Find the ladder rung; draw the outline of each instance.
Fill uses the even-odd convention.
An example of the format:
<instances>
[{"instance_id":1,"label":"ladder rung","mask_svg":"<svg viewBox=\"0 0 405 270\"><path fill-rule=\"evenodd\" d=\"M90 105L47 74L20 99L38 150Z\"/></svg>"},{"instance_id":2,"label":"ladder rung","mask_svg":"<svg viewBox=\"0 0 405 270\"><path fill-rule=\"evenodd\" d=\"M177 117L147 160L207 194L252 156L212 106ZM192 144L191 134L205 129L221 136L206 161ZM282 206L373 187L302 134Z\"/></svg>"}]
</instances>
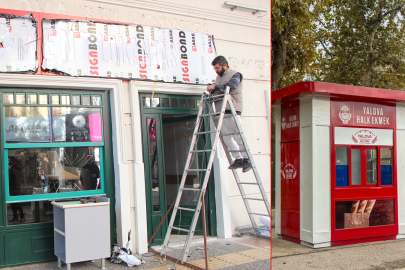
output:
<instances>
[{"instance_id":1,"label":"ladder rung","mask_svg":"<svg viewBox=\"0 0 405 270\"><path fill-rule=\"evenodd\" d=\"M205 150L193 150L190 152L195 153L210 152L213 150L211 149L207 149Z\"/></svg>"},{"instance_id":2,"label":"ladder rung","mask_svg":"<svg viewBox=\"0 0 405 270\"><path fill-rule=\"evenodd\" d=\"M195 211L197 210L194 209L181 207L177 207L177 209L188 211L196 212Z\"/></svg>"},{"instance_id":3,"label":"ladder rung","mask_svg":"<svg viewBox=\"0 0 405 270\"><path fill-rule=\"evenodd\" d=\"M182 190L195 191L199 191L202 189L196 188L182 188Z\"/></svg>"},{"instance_id":4,"label":"ladder rung","mask_svg":"<svg viewBox=\"0 0 405 270\"><path fill-rule=\"evenodd\" d=\"M237 184L241 184L239 185L244 184L250 185L248 184L253 185L260 185L256 182L240 182Z\"/></svg>"},{"instance_id":5,"label":"ladder rung","mask_svg":"<svg viewBox=\"0 0 405 270\"><path fill-rule=\"evenodd\" d=\"M194 133L198 135L203 134L210 134L218 132L216 131L203 131L205 132L200 132Z\"/></svg>"},{"instance_id":6,"label":"ladder rung","mask_svg":"<svg viewBox=\"0 0 405 270\"><path fill-rule=\"evenodd\" d=\"M237 132L235 133L222 134L222 136L230 136L237 135L241 134Z\"/></svg>"},{"instance_id":7,"label":"ladder rung","mask_svg":"<svg viewBox=\"0 0 405 270\"><path fill-rule=\"evenodd\" d=\"M201 117L211 116L220 115L220 112L215 112L217 113L202 114Z\"/></svg>"},{"instance_id":8,"label":"ladder rung","mask_svg":"<svg viewBox=\"0 0 405 270\"><path fill-rule=\"evenodd\" d=\"M207 169L186 169L186 171L207 171Z\"/></svg>"},{"instance_id":9,"label":"ladder rung","mask_svg":"<svg viewBox=\"0 0 405 270\"><path fill-rule=\"evenodd\" d=\"M254 215L264 216L268 217L268 214L258 213L253 213L253 212L249 214Z\"/></svg>"},{"instance_id":10,"label":"ladder rung","mask_svg":"<svg viewBox=\"0 0 405 270\"><path fill-rule=\"evenodd\" d=\"M246 152L246 150L228 150L228 152Z\"/></svg>"},{"instance_id":11,"label":"ladder rung","mask_svg":"<svg viewBox=\"0 0 405 270\"><path fill-rule=\"evenodd\" d=\"M173 226L172 229L175 229L181 231L189 232L189 230L184 229L176 227Z\"/></svg>"},{"instance_id":12,"label":"ladder rung","mask_svg":"<svg viewBox=\"0 0 405 270\"><path fill-rule=\"evenodd\" d=\"M258 198L242 198L245 200L253 200L264 201L264 199Z\"/></svg>"},{"instance_id":13,"label":"ladder rung","mask_svg":"<svg viewBox=\"0 0 405 270\"><path fill-rule=\"evenodd\" d=\"M210 99L219 97L223 97L226 95L224 94L221 94L217 95L210 95L208 98Z\"/></svg>"},{"instance_id":14,"label":"ladder rung","mask_svg":"<svg viewBox=\"0 0 405 270\"><path fill-rule=\"evenodd\" d=\"M258 230L269 231L271 230L267 228L257 228Z\"/></svg>"}]
</instances>

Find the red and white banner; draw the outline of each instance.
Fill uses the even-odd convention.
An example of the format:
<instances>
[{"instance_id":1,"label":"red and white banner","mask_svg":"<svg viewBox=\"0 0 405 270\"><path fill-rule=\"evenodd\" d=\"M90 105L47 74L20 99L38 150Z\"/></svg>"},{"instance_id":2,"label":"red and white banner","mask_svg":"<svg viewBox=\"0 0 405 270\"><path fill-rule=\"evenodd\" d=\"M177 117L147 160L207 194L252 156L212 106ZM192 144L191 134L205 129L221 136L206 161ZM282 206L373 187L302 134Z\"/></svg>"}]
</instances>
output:
<instances>
[{"instance_id":1,"label":"red and white banner","mask_svg":"<svg viewBox=\"0 0 405 270\"><path fill-rule=\"evenodd\" d=\"M379 129L359 128L355 128L335 127L334 138L335 145L364 145L387 146L393 146L393 129Z\"/></svg>"},{"instance_id":2,"label":"red and white banner","mask_svg":"<svg viewBox=\"0 0 405 270\"><path fill-rule=\"evenodd\" d=\"M37 69L37 60L36 56L37 44L37 23L31 15L21 16L23 17L6 14L0 14L0 72L22 72L20 73L35 72Z\"/></svg>"},{"instance_id":3,"label":"red and white banner","mask_svg":"<svg viewBox=\"0 0 405 270\"><path fill-rule=\"evenodd\" d=\"M43 30L43 69L47 71L74 76L107 77L115 78L149 80L169 82L176 82L196 84L209 84L215 81L216 74L211 65L212 60L217 56L212 35L191 32L174 29L169 29L139 25L130 25L68 20L43 20L42 22Z\"/></svg>"},{"instance_id":4,"label":"red and white banner","mask_svg":"<svg viewBox=\"0 0 405 270\"><path fill-rule=\"evenodd\" d=\"M377 104L360 102L344 101L331 101L331 124L338 125L358 126L377 127L395 127L395 117L396 109L395 105L390 106L386 105Z\"/></svg>"}]
</instances>

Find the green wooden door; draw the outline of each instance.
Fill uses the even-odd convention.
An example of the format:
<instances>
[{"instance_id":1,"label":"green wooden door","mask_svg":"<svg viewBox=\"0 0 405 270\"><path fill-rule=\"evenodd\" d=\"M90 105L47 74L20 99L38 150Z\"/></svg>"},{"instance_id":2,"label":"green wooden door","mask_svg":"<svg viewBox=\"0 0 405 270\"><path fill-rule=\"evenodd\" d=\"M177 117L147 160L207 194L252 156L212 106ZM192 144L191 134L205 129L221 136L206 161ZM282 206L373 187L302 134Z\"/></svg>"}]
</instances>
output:
<instances>
[{"instance_id":1,"label":"green wooden door","mask_svg":"<svg viewBox=\"0 0 405 270\"><path fill-rule=\"evenodd\" d=\"M152 99L146 94L140 94L142 118L143 153L145 168L145 180L147 207L148 240L160 223L178 193L178 187L182 177L192 137L198 110L198 96L185 96L159 95ZM213 174L211 174L206 196L207 229L209 235L216 235L216 218L214 188ZM180 227L189 229L193 215L191 211L180 211L176 217L175 224ZM183 195L181 203L182 207L194 208L198 198L197 192L188 192ZM171 212L153 240L152 245L162 244L165 236L170 218ZM190 173L186 180L186 186L198 187L204 176ZM191 168L204 168L207 157L201 154L195 157ZM198 141L198 149L211 148L209 137L200 137ZM196 229L196 234L202 234L202 218L200 214ZM180 232L172 230L172 235ZM205 123L204 128L208 129L208 123Z\"/></svg>"}]
</instances>

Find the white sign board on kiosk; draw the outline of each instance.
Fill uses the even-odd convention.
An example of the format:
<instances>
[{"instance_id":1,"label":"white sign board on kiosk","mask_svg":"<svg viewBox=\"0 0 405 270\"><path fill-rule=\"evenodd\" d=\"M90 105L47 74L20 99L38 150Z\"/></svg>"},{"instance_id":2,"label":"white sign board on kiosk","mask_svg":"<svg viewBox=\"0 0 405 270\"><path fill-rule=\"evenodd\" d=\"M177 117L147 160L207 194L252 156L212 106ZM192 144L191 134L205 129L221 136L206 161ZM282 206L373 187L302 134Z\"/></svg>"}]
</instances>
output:
<instances>
[{"instance_id":1,"label":"white sign board on kiosk","mask_svg":"<svg viewBox=\"0 0 405 270\"><path fill-rule=\"evenodd\" d=\"M42 66L44 70L56 73L74 76L105 77L187 83L194 84L211 84L216 76L211 64L212 60L217 56L212 35L179 30L138 25L127 25L85 21L63 20L50 20L44 19L42 23L43 27L43 52L44 58Z\"/></svg>"},{"instance_id":2,"label":"white sign board on kiosk","mask_svg":"<svg viewBox=\"0 0 405 270\"><path fill-rule=\"evenodd\" d=\"M339 127L335 127L334 140L336 145L359 145L391 146L393 145L393 129L381 129L359 128Z\"/></svg>"}]
</instances>

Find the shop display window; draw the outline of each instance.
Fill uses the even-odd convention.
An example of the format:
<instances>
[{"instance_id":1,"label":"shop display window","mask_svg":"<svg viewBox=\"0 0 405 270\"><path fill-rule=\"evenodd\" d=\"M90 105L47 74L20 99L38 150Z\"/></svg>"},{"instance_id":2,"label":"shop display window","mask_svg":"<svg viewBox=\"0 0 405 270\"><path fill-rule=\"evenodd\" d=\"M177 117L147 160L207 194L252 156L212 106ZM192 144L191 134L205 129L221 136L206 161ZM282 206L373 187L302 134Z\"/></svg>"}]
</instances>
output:
<instances>
[{"instance_id":1,"label":"shop display window","mask_svg":"<svg viewBox=\"0 0 405 270\"><path fill-rule=\"evenodd\" d=\"M360 187L393 186L393 170L392 166L393 162L392 157L392 148L388 147L378 146L373 147L367 146L335 146L335 170L336 188L347 187L353 188Z\"/></svg>"},{"instance_id":2,"label":"shop display window","mask_svg":"<svg viewBox=\"0 0 405 270\"><path fill-rule=\"evenodd\" d=\"M104 139L102 101L102 95L94 95L59 93L49 93L40 92L34 93L5 93L3 97L3 126L4 156L7 157L3 162L5 170L5 190L9 225L52 221L52 214L47 209L45 201L59 199L67 199L106 194L104 171ZM24 209L25 218L17 217L20 206Z\"/></svg>"},{"instance_id":3,"label":"shop display window","mask_svg":"<svg viewBox=\"0 0 405 270\"><path fill-rule=\"evenodd\" d=\"M336 229L347 229L391 225L395 224L395 210L394 199L384 199L380 200L372 199L366 199L362 200L347 201L339 201L335 202L335 223Z\"/></svg>"}]
</instances>

